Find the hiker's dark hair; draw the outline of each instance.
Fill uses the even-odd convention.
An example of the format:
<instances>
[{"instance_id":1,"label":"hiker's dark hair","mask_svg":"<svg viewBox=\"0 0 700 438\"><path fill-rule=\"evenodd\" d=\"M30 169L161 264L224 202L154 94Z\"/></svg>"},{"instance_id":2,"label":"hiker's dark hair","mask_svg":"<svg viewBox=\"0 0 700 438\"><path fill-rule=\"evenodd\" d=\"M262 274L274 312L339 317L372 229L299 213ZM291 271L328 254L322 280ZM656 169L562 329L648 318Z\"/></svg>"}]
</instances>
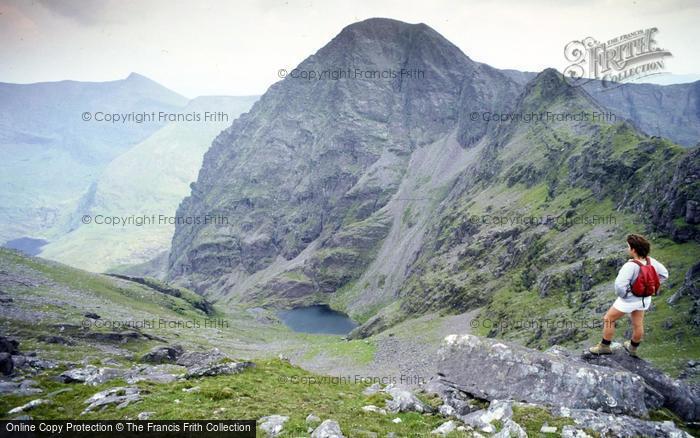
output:
<instances>
[{"instance_id":1,"label":"hiker's dark hair","mask_svg":"<svg viewBox=\"0 0 700 438\"><path fill-rule=\"evenodd\" d=\"M627 236L627 242L631 248L635 250L638 256L643 257L647 257L650 251L650 242L644 237L640 235L635 234L631 234Z\"/></svg>"}]
</instances>

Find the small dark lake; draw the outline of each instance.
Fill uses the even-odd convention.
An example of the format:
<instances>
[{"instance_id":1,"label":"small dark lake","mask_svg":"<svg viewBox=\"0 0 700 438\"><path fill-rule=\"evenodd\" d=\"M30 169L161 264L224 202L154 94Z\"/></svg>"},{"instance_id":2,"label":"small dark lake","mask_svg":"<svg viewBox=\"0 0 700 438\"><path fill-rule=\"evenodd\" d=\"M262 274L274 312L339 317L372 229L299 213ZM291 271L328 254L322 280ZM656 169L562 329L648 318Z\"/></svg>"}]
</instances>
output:
<instances>
[{"instance_id":1,"label":"small dark lake","mask_svg":"<svg viewBox=\"0 0 700 438\"><path fill-rule=\"evenodd\" d=\"M358 325L345 314L334 310L326 305L312 305L281 311L276 315L281 319L284 324L295 332L333 334L347 334Z\"/></svg>"},{"instance_id":2,"label":"small dark lake","mask_svg":"<svg viewBox=\"0 0 700 438\"><path fill-rule=\"evenodd\" d=\"M42 247L48 243L48 241L42 239L38 239L26 237L23 237L7 241L2 247L18 250L30 256L34 256L40 253Z\"/></svg>"}]
</instances>

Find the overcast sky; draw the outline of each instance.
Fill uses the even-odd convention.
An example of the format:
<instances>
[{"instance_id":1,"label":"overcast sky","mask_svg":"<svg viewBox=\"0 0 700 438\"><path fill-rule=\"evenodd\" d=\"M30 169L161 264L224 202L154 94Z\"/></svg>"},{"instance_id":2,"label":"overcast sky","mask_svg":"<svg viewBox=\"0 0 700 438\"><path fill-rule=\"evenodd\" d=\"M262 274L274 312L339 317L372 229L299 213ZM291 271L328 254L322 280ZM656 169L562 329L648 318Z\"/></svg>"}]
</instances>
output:
<instances>
[{"instance_id":1,"label":"overcast sky","mask_svg":"<svg viewBox=\"0 0 700 438\"><path fill-rule=\"evenodd\" d=\"M88 81L103 81L123 78L133 71L144 75L188 97L213 94L236 95L262 94L276 80L279 68L290 69L324 45L346 25L371 17L389 17L412 23L424 22L438 31L473 59L496 67L533 71L554 67L561 71L567 64L562 51L567 42L589 36L603 41L640 29L655 27L659 29L656 39L659 46L672 52L673 58L666 58L666 69L675 74L699 74L700 0L541 0L537 1L439 0L412 1L406 0L245 1L173 0L134 1L122 0L0 0L0 81L25 83L69 79Z\"/></svg>"}]
</instances>

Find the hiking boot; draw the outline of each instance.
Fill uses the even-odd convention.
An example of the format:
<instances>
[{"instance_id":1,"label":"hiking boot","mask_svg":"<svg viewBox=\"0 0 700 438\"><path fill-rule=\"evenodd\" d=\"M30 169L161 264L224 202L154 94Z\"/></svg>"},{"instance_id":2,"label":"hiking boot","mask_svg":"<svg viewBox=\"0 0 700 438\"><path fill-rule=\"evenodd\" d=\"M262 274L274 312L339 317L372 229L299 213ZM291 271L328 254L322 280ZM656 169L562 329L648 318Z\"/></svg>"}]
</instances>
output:
<instances>
[{"instance_id":1,"label":"hiking boot","mask_svg":"<svg viewBox=\"0 0 700 438\"><path fill-rule=\"evenodd\" d=\"M638 347L633 346L629 340L624 342L624 345L625 351L626 349L630 356L635 357L639 357L637 353L637 349Z\"/></svg>"},{"instance_id":2,"label":"hiking boot","mask_svg":"<svg viewBox=\"0 0 700 438\"><path fill-rule=\"evenodd\" d=\"M610 345L606 345L601 343L598 343L598 344L594 346L589 348L590 353L597 355L610 354L612 354L612 350Z\"/></svg>"}]
</instances>

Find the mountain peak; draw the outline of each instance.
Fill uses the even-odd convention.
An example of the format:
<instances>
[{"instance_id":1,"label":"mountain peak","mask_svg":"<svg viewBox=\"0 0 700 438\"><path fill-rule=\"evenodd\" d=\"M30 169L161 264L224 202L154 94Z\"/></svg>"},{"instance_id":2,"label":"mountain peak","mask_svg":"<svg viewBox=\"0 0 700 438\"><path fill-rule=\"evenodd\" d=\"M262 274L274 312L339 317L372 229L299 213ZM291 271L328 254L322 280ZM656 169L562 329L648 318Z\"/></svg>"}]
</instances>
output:
<instances>
[{"instance_id":1,"label":"mountain peak","mask_svg":"<svg viewBox=\"0 0 700 438\"><path fill-rule=\"evenodd\" d=\"M527 84L524 95L535 97L539 100L548 100L555 99L560 96L565 96L572 97L576 92L576 88L567 83L563 75L553 68L547 68L541 72Z\"/></svg>"},{"instance_id":2,"label":"mountain peak","mask_svg":"<svg viewBox=\"0 0 700 438\"><path fill-rule=\"evenodd\" d=\"M370 65L395 68L409 67L419 69L425 67L447 68L451 66L463 72L471 61L461 50L429 26L423 23L413 24L387 18L370 18L346 26L327 44L311 57L312 60L342 68L347 66Z\"/></svg>"},{"instance_id":3,"label":"mountain peak","mask_svg":"<svg viewBox=\"0 0 700 438\"><path fill-rule=\"evenodd\" d=\"M423 23L413 24L389 18L375 17L350 24L341 30L340 35L351 32L360 34L371 35L394 34L403 32L409 30L432 30L430 27Z\"/></svg>"},{"instance_id":4,"label":"mountain peak","mask_svg":"<svg viewBox=\"0 0 700 438\"><path fill-rule=\"evenodd\" d=\"M151 81L150 79L145 76L142 75L134 72L132 72L124 79L127 81L141 81L146 80Z\"/></svg>"}]
</instances>

